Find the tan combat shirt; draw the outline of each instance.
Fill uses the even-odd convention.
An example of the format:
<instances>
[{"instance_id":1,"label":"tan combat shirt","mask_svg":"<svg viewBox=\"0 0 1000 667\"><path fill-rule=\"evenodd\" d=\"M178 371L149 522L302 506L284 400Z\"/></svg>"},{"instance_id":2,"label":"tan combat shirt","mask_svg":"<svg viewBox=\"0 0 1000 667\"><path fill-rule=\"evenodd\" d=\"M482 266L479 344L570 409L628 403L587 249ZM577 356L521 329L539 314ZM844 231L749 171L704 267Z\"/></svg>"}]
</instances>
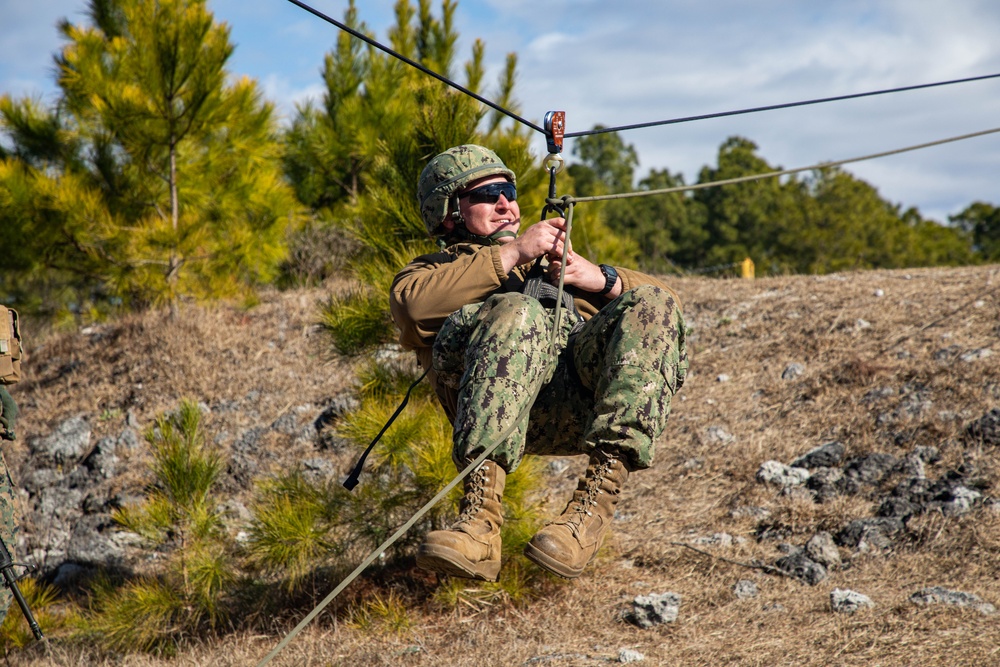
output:
<instances>
[{"instance_id":1,"label":"tan combat shirt","mask_svg":"<svg viewBox=\"0 0 1000 667\"><path fill-rule=\"evenodd\" d=\"M390 307L392 316L400 331L399 342L404 349L414 350L421 366L426 369L431 367L432 347L435 337L448 316L465 305L484 301L494 293L520 290L530 265L518 266L505 275L499 252L500 247L458 242L439 252L415 258L395 276L390 291ZM572 295L577 309L586 321L608 302L604 296L567 287L566 291ZM679 304L676 293L660 280L637 271L615 267L621 279L623 292L645 284L654 285L668 290ZM454 419L456 399L454 390L439 384L432 369L428 376L449 418Z\"/></svg>"}]
</instances>

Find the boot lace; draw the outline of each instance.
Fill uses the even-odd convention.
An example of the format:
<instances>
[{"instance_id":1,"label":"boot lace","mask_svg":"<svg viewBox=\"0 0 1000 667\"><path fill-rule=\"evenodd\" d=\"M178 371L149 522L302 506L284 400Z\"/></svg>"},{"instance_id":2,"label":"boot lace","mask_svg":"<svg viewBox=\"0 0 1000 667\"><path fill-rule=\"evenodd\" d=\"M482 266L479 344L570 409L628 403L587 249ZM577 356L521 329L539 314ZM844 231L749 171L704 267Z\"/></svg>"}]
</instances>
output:
<instances>
[{"instance_id":1,"label":"boot lace","mask_svg":"<svg viewBox=\"0 0 1000 667\"><path fill-rule=\"evenodd\" d=\"M485 489L489 479L488 471L485 465L482 465L471 473L466 483L466 493L461 502L459 515L454 525L457 529L459 525L473 520L482 507L485 497Z\"/></svg>"},{"instance_id":2,"label":"boot lace","mask_svg":"<svg viewBox=\"0 0 1000 667\"><path fill-rule=\"evenodd\" d=\"M612 466L616 460L613 456L606 456L602 462L594 468L593 473L587 475L585 488L576 491L568 506L561 523L565 523L575 531L586 521L586 517L593 516L592 507L597 507L597 496L605 493L602 487L606 477L611 471ZM565 517L572 512L572 516L567 519Z\"/></svg>"}]
</instances>

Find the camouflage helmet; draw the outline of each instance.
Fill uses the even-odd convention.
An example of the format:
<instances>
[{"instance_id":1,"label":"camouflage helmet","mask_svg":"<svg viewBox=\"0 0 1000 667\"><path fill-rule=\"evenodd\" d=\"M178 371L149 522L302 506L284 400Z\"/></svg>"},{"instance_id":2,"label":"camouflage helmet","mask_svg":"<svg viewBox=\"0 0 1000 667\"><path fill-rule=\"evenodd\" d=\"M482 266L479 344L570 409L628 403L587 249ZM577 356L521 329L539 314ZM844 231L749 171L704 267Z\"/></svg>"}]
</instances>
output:
<instances>
[{"instance_id":1,"label":"camouflage helmet","mask_svg":"<svg viewBox=\"0 0 1000 667\"><path fill-rule=\"evenodd\" d=\"M418 196L421 214L429 234L433 237L441 234L441 225L448 214L450 199L471 182L489 176L503 176L512 183L516 182L515 175L492 150L474 144L466 144L449 149L433 158L422 171L418 185Z\"/></svg>"}]
</instances>

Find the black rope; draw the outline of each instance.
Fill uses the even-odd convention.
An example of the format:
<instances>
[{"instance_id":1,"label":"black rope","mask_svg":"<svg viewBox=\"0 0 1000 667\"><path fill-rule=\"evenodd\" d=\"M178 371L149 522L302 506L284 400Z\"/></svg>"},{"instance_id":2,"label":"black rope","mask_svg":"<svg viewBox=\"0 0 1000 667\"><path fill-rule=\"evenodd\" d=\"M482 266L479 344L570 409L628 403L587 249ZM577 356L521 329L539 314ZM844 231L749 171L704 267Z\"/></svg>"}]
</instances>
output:
<instances>
[{"instance_id":1,"label":"black rope","mask_svg":"<svg viewBox=\"0 0 1000 667\"><path fill-rule=\"evenodd\" d=\"M1000 78L1000 73L986 75L851 94L721 112L627 125L601 128L564 134L564 138L571 138L660 126L790 108L924 89L949 85ZM454 81L399 53L362 33L298 0L288 1L374 47L436 79L520 123L542 134L546 134L543 128L461 85Z\"/></svg>"},{"instance_id":2,"label":"black rope","mask_svg":"<svg viewBox=\"0 0 1000 667\"><path fill-rule=\"evenodd\" d=\"M431 367L428 367L409 387L403 399L395 411L361 455L347 478L343 481L343 485L347 490L352 491L357 485L367 457L383 435L403 410L407 404L411 394L414 389L424 378L428 373Z\"/></svg>"},{"instance_id":3,"label":"black rope","mask_svg":"<svg viewBox=\"0 0 1000 667\"><path fill-rule=\"evenodd\" d=\"M537 125L462 86L384 45L356 30L328 16L299 0L287 0L290 2L374 47L440 81L520 123L540 133L544 133L543 129Z\"/></svg>"},{"instance_id":4,"label":"black rope","mask_svg":"<svg viewBox=\"0 0 1000 667\"><path fill-rule=\"evenodd\" d=\"M996 78L1000 78L1000 73L953 80L852 94L788 103L757 107L731 111L684 117L666 120L613 127L596 129L565 134L564 138L582 137L591 135L637 129L738 115L804 106L823 103L881 95L984 80Z\"/></svg>"}]
</instances>

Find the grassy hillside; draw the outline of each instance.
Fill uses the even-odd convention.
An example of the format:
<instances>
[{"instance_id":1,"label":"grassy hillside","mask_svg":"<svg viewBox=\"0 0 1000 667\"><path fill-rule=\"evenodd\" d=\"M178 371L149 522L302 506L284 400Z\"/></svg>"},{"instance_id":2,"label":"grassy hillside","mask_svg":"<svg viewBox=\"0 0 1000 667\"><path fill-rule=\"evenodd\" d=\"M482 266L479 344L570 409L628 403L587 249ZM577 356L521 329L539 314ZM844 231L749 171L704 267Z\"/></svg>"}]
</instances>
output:
<instances>
[{"instance_id":1,"label":"grassy hillside","mask_svg":"<svg viewBox=\"0 0 1000 667\"><path fill-rule=\"evenodd\" d=\"M995 501L1000 470L1000 444L969 426L1000 405L1000 266L740 280L675 279L691 328L691 376L676 400L653 469L635 474L625 489L611 538L585 575L575 582L551 581L527 602L478 595L472 582L455 610L445 612L434 595L436 580L412 567L358 582L271 664L278 665L595 665L624 660L623 649L645 655L644 665L925 665L1000 664L1000 617L973 609L913 604L911 595L928 586L943 586L1000 606L1000 503ZM20 442L6 451L16 480L31 473L26 440L77 414L88 416L94 439L118 434L126 423L147 427L156 415L188 396L209 406L208 425L223 447L233 447L247 429L283 422L290 427L263 430L244 476L272 474L305 459L327 459L340 477L355 453L321 449L306 434L323 407L351 390L351 362L332 356L313 322L320 292L271 293L256 308L185 309L178 321L151 313L48 340L34 348L17 395L23 414ZM973 491L966 512L942 501L912 512L900 532L837 549L842 562L815 586L774 572L774 563L822 531L838 536L853 520L871 519L920 474L929 484L950 479ZM138 655L116 660L57 643L47 658L36 647L11 654L15 664L255 665L310 608L305 606L273 620L270 633L234 634L217 643L188 647L173 661ZM757 480L761 464L772 459L785 464L833 440L844 445L843 471L872 454L889 454L896 465L824 495L804 486L783 488ZM682 597L678 620L643 631L621 619L635 597L668 591ZM549 484L540 500L553 515L561 509L585 463L581 458L548 467ZM141 447L123 475L107 481L106 494L138 493L144 480ZM850 615L831 611L830 593L838 587L867 595L875 605ZM732 589L740 579L756 583L757 597L739 598ZM233 476L226 493L243 498L249 480ZM382 599L382 610L358 603Z\"/></svg>"}]
</instances>

